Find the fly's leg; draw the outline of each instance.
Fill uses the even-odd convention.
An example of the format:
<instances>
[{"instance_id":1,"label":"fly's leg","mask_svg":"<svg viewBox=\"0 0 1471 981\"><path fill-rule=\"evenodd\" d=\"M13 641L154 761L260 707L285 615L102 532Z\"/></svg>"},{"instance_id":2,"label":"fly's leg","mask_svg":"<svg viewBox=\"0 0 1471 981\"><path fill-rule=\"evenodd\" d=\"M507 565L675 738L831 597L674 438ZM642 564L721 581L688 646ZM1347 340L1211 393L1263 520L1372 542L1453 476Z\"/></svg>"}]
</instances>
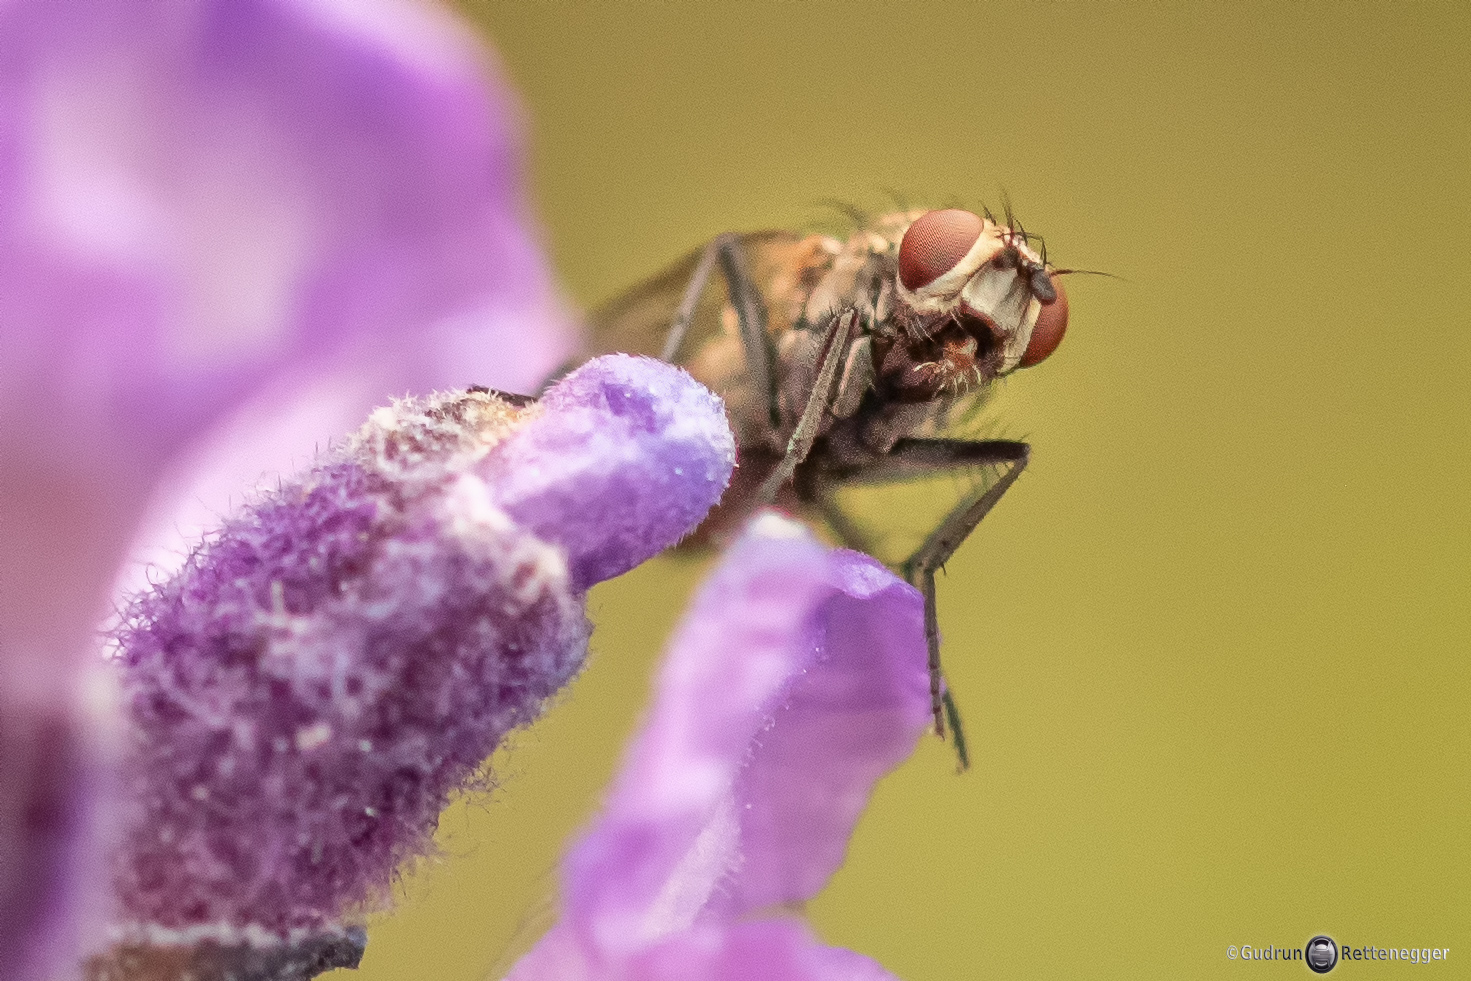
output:
<instances>
[{"instance_id":1,"label":"fly's leg","mask_svg":"<svg viewBox=\"0 0 1471 981\"><path fill-rule=\"evenodd\" d=\"M661 361L674 362L687 333L700 299L718 262L727 285L729 300L736 314L742 340L747 370L754 390L765 403L766 414L774 428L780 428L780 413L776 385L775 352L769 334L765 302L750 275L739 236L725 233L711 241L704 251L691 276L660 355Z\"/></svg>"},{"instance_id":2,"label":"fly's leg","mask_svg":"<svg viewBox=\"0 0 1471 981\"><path fill-rule=\"evenodd\" d=\"M659 356L662 361L673 363L685 338L699 300L707 285L717 257L717 249L721 239L717 238L706 247L692 274L666 338L664 346Z\"/></svg>"},{"instance_id":3,"label":"fly's leg","mask_svg":"<svg viewBox=\"0 0 1471 981\"><path fill-rule=\"evenodd\" d=\"M782 459L760 488L757 499L765 503L773 501L781 487L793 477L797 468L807 457L819 431L824 416L832 406L843 362L857 324L857 311L850 309L830 319L819 351L815 382Z\"/></svg>"},{"instance_id":4,"label":"fly's leg","mask_svg":"<svg viewBox=\"0 0 1471 981\"><path fill-rule=\"evenodd\" d=\"M766 403L767 416L774 429L780 430L782 422L777 387L776 352L769 331L766 305L750 274L739 238L735 235L727 234L717 238L713 244L727 283L730 301L736 313L744 348L746 368L753 389Z\"/></svg>"},{"instance_id":5,"label":"fly's leg","mask_svg":"<svg viewBox=\"0 0 1471 981\"><path fill-rule=\"evenodd\" d=\"M947 718L953 733L959 768L964 771L970 765L959 714L952 697L944 683L940 658L935 575L1020 475L1029 459L1029 447L1025 444L996 441L984 441L975 443L957 443L951 448L955 451L985 447L994 451L1003 451L999 460L994 457L989 461L1009 465L996 483L974 498L961 501L903 564L902 571L906 579L920 590L924 598L925 637L929 661L931 701L937 733L944 737ZM971 453L956 452L955 463L960 466Z\"/></svg>"},{"instance_id":6,"label":"fly's leg","mask_svg":"<svg viewBox=\"0 0 1471 981\"><path fill-rule=\"evenodd\" d=\"M952 732L960 771L969 768L968 752L958 708L944 681L940 658L935 575L1022 473L1029 459L1030 447L1025 443L1003 440L965 441L930 439L900 439L888 453L847 474L838 475L827 487L842 483L855 485L893 482L990 464L1006 467L997 482L983 492L961 499L900 568L905 579L921 591L924 601L924 627L930 679L931 706L938 735ZM827 498L831 509L830 489L819 490L819 499ZM833 524L835 532L846 538L843 524Z\"/></svg>"}]
</instances>

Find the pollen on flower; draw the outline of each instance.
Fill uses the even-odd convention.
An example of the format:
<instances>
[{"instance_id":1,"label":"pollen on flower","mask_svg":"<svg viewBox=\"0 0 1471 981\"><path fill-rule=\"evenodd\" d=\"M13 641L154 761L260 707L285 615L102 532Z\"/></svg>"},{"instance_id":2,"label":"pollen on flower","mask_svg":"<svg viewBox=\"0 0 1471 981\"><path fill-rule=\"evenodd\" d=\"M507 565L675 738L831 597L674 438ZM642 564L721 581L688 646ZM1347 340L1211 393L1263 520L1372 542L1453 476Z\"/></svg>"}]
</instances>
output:
<instances>
[{"instance_id":1,"label":"pollen on flower","mask_svg":"<svg viewBox=\"0 0 1471 981\"><path fill-rule=\"evenodd\" d=\"M484 393L455 393L395 402L309 473L244 510L194 553L180 574L134 601L118 639L130 733L125 844L114 871L123 931L207 925L251 926L284 938L291 930L331 927L349 909L383 894L401 860L428 850L438 813L509 731L527 723L583 663L588 629L580 595L571 590L560 549L524 531L497 508L485 483L467 471L531 415Z\"/></svg>"},{"instance_id":2,"label":"pollen on flower","mask_svg":"<svg viewBox=\"0 0 1471 981\"><path fill-rule=\"evenodd\" d=\"M561 381L537 404L522 406L476 390L397 400L304 474L243 509L192 554L180 573L133 599L115 640L128 728L123 841L112 872L119 911L115 951L136 950L180 930L205 929L311 946L384 896L400 863L429 850L438 815L454 792L487 779L482 765L507 733L530 722L582 665L586 652L585 590L667 548L700 523L729 480L735 449L720 401L678 369L647 358L597 358Z\"/></svg>"},{"instance_id":3,"label":"pollen on flower","mask_svg":"<svg viewBox=\"0 0 1471 981\"><path fill-rule=\"evenodd\" d=\"M332 726L326 722L319 722L312 725L298 729L295 738L296 747L299 751L306 752L324 745L328 743L332 736Z\"/></svg>"}]
</instances>

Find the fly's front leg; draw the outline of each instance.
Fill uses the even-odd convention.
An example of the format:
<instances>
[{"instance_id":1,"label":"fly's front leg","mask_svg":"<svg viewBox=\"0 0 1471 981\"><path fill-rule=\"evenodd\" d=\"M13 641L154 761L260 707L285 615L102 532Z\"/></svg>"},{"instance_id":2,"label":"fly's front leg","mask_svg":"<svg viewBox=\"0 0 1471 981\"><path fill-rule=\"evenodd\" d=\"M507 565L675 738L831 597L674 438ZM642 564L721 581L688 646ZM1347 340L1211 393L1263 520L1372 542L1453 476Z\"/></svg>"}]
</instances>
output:
<instances>
[{"instance_id":1,"label":"fly's front leg","mask_svg":"<svg viewBox=\"0 0 1471 981\"><path fill-rule=\"evenodd\" d=\"M762 485L757 498L765 504L773 501L781 487L793 477L798 466L806 459L835 398L842 365L857 327L857 311L850 309L830 319L819 348L814 384L781 461Z\"/></svg>"},{"instance_id":2,"label":"fly's front leg","mask_svg":"<svg viewBox=\"0 0 1471 981\"><path fill-rule=\"evenodd\" d=\"M997 482L983 492L960 500L901 567L904 578L922 592L924 603L924 629L930 679L931 705L937 733L943 737L947 729L952 733L960 771L969 767L968 751L957 706L944 681L940 657L935 575L1012 485L1028 463L1030 448L1026 443L1003 440L967 441L931 439L900 439L887 454L837 477L837 482L855 485L895 482L980 466L993 465L1006 467ZM841 536L844 530L834 526Z\"/></svg>"}]
</instances>

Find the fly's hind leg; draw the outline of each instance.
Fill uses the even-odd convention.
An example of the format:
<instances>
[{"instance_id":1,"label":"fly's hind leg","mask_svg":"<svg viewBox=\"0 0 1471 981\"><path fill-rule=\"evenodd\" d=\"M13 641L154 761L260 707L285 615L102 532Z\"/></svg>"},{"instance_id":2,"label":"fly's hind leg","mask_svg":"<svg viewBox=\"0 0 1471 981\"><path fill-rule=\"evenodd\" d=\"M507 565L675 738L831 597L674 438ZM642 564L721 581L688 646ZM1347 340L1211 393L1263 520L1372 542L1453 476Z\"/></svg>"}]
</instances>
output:
<instances>
[{"instance_id":1,"label":"fly's hind leg","mask_svg":"<svg viewBox=\"0 0 1471 981\"><path fill-rule=\"evenodd\" d=\"M1030 447L1026 443L1004 440L965 441L934 439L900 439L889 452L834 482L855 485L894 482L979 466L992 465L1006 467L998 480L983 492L964 497L901 565L902 576L920 591L924 600L924 628L930 679L931 706L938 735L952 732L960 771L969 768L968 751L957 706L944 681L940 657L935 575L1022 473L1029 459ZM835 510L829 488L820 493L824 510ZM839 535L846 537L843 525L830 523Z\"/></svg>"},{"instance_id":2,"label":"fly's hind leg","mask_svg":"<svg viewBox=\"0 0 1471 981\"><path fill-rule=\"evenodd\" d=\"M726 282L729 300L738 320L747 369L753 389L765 403L765 413L774 428L780 428L780 412L776 383L775 350L770 337L765 303L750 274L739 236L727 233L712 240L704 251L691 276L660 355L661 360L674 363L700 300L717 263Z\"/></svg>"}]
</instances>

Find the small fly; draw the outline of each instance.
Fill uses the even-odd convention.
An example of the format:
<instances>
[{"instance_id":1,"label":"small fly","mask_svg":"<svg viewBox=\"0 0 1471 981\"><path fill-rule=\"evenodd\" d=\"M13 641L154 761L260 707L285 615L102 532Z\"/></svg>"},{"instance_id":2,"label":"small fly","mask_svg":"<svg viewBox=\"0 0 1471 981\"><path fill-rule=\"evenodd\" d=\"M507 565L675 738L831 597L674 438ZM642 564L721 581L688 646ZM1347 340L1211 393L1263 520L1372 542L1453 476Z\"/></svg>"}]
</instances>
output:
<instances>
[{"instance_id":1,"label":"small fly","mask_svg":"<svg viewBox=\"0 0 1471 981\"><path fill-rule=\"evenodd\" d=\"M937 734L952 733L961 770L969 764L958 708L943 678L937 622L935 574L1010 487L1028 462L1030 449L1023 441L945 438L946 430L984 399L994 379L1040 362L1057 348L1067 327L1068 299L1056 277L1069 271L1049 267L1043 244L1007 215L947 209L901 211L867 222L846 239L781 231L721 235L680 262L590 314L587 357L616 352L651 355L680 365L724 398L738 448L739 466L726 495L696 537L717 540L757 508L774 502L826 524L847 546L870 552L862 532L839 510L834 497L840 488L908 480L988 466L1000 468L996 482L965 494L899 567L904 578L922 592L932 706Z\"/></svg>"}]
</instances>

